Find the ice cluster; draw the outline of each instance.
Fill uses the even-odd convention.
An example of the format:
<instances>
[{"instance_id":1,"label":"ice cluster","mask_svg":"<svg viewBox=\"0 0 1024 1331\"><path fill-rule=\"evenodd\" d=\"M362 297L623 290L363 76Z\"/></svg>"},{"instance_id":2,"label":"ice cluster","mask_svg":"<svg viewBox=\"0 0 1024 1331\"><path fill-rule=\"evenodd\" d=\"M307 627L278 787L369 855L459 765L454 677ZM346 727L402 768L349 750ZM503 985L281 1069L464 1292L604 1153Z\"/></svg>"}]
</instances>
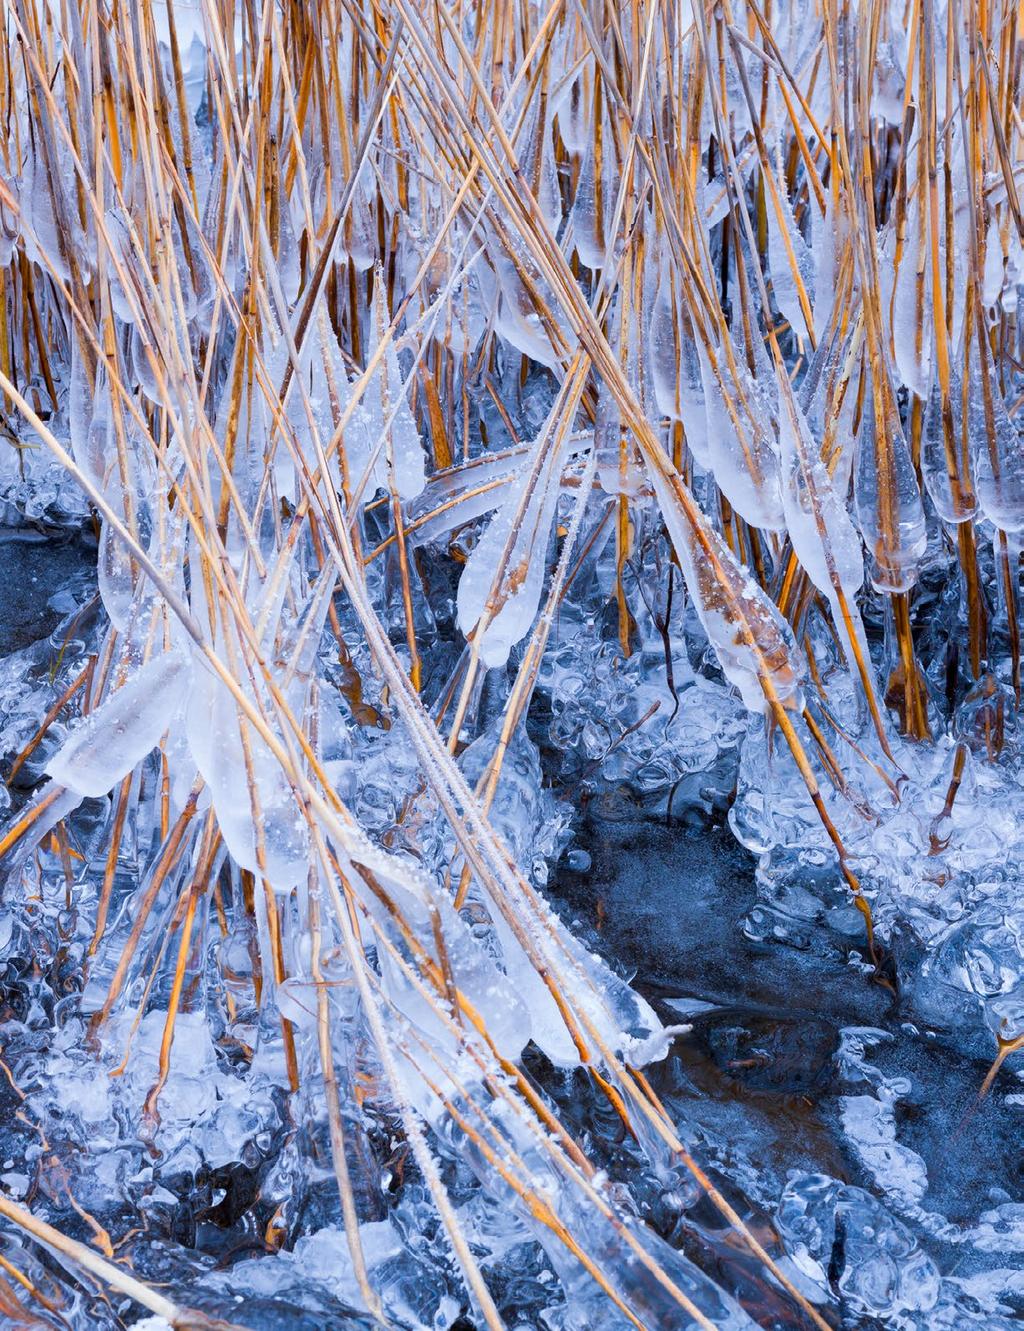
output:
<instances>
[{"instance_id":1,"label":"ice cluster","mask_svg":"<svg viewBox=\"0 0 1024 1331\"><path fill-rule=\"evenodd\" d=\"M2 1316L56 1327L163 1326L169 1303L251 1327L665 1329L814 1325L1002 1329L1023 1306L1021 1171L963 1165L959 1188L944 1178L928 1125L1004 1143L1024 1097L1013 1093L1024 1032L1019 594L1024 518L1024 358L1019 9L935 7L612 5L306 5L17 0L5 9L0 164L0 664L0 1103ZM635 821L743 848L742 956L806 955L844 970L874 1014L767 1010L739 974L697 992L603 943L602 829ZM693 872L664 912L659 931L713 957L727 926L697 909L708 880ZM104 1254L103 1274L27 1235L31 1215ZM783 1168L758 1135L781 1116L799 1129ZM559 891L570 874L594 889L575 917Z\"/></svg>"}]
</instances>

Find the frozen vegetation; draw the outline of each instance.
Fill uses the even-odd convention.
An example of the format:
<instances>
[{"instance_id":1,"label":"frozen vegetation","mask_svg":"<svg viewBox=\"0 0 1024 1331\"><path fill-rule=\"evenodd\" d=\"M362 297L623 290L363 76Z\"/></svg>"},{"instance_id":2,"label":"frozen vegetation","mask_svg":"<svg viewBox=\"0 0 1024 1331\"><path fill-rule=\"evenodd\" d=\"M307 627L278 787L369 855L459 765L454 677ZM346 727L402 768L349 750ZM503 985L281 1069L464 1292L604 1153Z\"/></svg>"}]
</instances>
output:
<instances>
[{"instance_id":1,"label":"frozen vegetation","mask_svg":"<svg viewBox=\"0 0 1024 1331\"><path fill-rule=\"evenodd\" d=\"M1024 542L1023 18L1016 0L774 4L653 0L363 0L3 0L0 162L0 1325L72 1331L228 1327L322 1331L743 1331L1006 1331L1024 1316L1024 838L1019 595Z\"/></svg>"}]
</instances>

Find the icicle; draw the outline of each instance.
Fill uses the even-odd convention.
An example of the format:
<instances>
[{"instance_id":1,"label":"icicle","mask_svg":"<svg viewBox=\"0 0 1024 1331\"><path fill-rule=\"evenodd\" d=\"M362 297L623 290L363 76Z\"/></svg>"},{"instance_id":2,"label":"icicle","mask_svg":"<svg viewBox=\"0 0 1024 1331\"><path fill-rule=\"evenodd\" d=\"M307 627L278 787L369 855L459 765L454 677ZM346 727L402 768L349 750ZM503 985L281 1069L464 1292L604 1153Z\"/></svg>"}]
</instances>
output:
<instances>
[{"instance_id":1,"label":"icicle","mask_svg":"<svg viewBox=\"0 0 1024 1331\"><path fill-rule=\"evenodd\" d=\"M952 223L953 253L952 257L953 289L951 300L953 319L950 331L950 346L960 345L964 337L965 317L968 306L968 285L970 246L969 234L972 223L969 195L959 172L954 172L952 198ZM958 126L952 132L953 153L958 156L962 150L958 141L961 131ZM941 234L940 249L944 272L946 265L946 249L945 226ZM947 302L951 298L947 290Z\"/></svg>"},{"instance_id":2,"label":"icicle","mask_svg":"<svg viewBox=\"0 0 1024 1331\"><path fill-rule=\"evenodd\" d=\"M893 296L892 324L894 355L901 382L921 399L926 399L932 372L934 335L931 292L926 267L926 252L923 211L918 191L911 201L907 222L906 241L899 268L896 274Z\"/></svg>"},{"instance_id":3,"label":"icicle","mask_svg":"<svg viewBox=\"0 0 1024 1331\"><path fill-rule=\"evenodd\" d=\"M825 212L819 213L815 204L811 203L809 233L811 250L815 261L815 275L812 302L815 336L820 341L825 335L836 299L838 236L828 197ZM810 196L814 199L813 189Z\"/></svg>"},{"instance_id":4,"label":"icicle","mask_svg":"<svg viewBox=\"0 0 1024 1331\"><path fill-rule=\"evenodd\" d=\"M131 557L123 542L106 520L102 522L97 563L98 586L103 605L113 625L122 632L129 626L135 587Z\"/></svg>"},{"instance_id":5,"label":"icicle","mask_svg":"<svg viewBox=\"0 0 1024 1331\"><path fill-rule=\"evenodd\" d=\"M783 481L782 494L788 533L797 557L816 587L831 599L840 590L848 599L853 597L863 582L863 561L860 539L843 503L837 495L811 436L802 411L787 384L780 387L781 404L779 427Z\"/></svg>"},{"instance_id":6,"label":"icicle","mask_svg":"<svg viewBox=\"0 0 1024 1331\"><path fill-rule=\"evenodd\" d=\"M703 520L698 523L681 500L681 482L666 466L648 471L698 615L728 680L737 687L747 709L760 714L770 710L769 697L794 710L802 709L803 662L789 626L776 607L736 559L720 535Z\"/></svg>"},{"instance_id":7,"label":"icicle","mask_svg":"<svg viewBox=\"0 0 1024 1331\"><path fill-rule=\"evenodd\" d=\"M477 517L492 511L504 502L510 480L515 476L530 447L524 445L513 449L483 455L467 463L434 474L408 510L407 537L412 544L417 545L436 540Z\"/></svg>"},{"instance_id":8,"label":"icicle","mask_svg":"<svg viewBox=\"0 0 1024 1331\"><path fill-rule=\"evenodd\" d=\"M706 407L708 458L718 486L742 517L753 526L780 531L785 524L781 498L779 461L775 443L764 427L771 415L764 407L761 393L740 355L733 348L733 362L736 368L735 381L727 369L724 351L717 353L717 374L705 348L698 341L697 348ZM732 400L728 404L718 374L723 374Z\"/></svg>"},{"instance_id":9,"label":"icicle","mask_svg":"<svg viewBox=\"0 0 1024 1331\"><path fill-rule=\"evenodd\" d=\"M865 405L858 445L855 484L855 499L858 518L871 561L871 580L876 589L892 593L908 590L916 582L927 543L926 527L920 492L910 453L899 419L894 410L885 411L883 439L878 439L875 412L869 400Z\"/></svg>"},{"instance_id":10,"label":"icicle","mask_svg":"<svg viewBox=\"0 0 1024 1331\"><path fill-rule=\"evenodd\" d=\"M501 292L501 299L496 323L498 331L520 352L530 358L550 367L556 366L559 359L552 346L539 314L529 293L511 261L503 253L494 257L494 265Z\"/></svg>"},{"instance_id":11,"label":"icicle","mask_svg":"<svg viewBox=\"0 0 1024 1331\"><path fill-rule=\"evenodd\" d=\"M673 420L682 420L682 413L678 398L680 383L680 355L676 339L681 337L678 303L675 299L671 273L668 263L663 263L658 274L656 294L652 302L648 330L648 355L649 371L658 413Z\"/></svg>"},{"instance_id":12,"label":"icicle","mask_svg":"<svg viewBox=\"0 0 1024 1331\"><path fill-rule=\"evenodd\" d=\"M711 181L701 185L698 194L700 214L703 218L705 230L709 231L728 216L731 209L729 188L726 179L719 174Z\"/></svg>"},{"instance_id":13,"label":"icicle","mask_svg":"<svg viewBox=\"0 0 1024 1331\"><path fill-rule=\"evenodd\" d=\"M367 272L372 266L377 256L376 236L371 227L371 221L375 220L376 199L372 197L364 182L367 171L365 167L355 188L344 226L344 243L339 249L347 255L357 273Z\"/></svg>"},{"instance_id":14,"label":"icicle","mask_svg":"<svg viewBox=\"0 0 1024 1331\"><path fill-rule=\"evenodd\" d=\"M1024 531L1024 436L1009 414L995 375L991 375L983 386L980 358L975 344L971 361L971 379L969 392L970 438L978 498L982 512L1000 530L1011 532Z\"/></svg>"},{"instance_id":15,"label":"icicle","mask_svg":"<svg viewBox=\"0 0 1024 1331\"><path fill-rule=\"evenodd\" d=\"M553 104L553 110L558 120L559 132L567 151L575 156L583 153L590 138L586 94L584 84L584 75L581 71L568 83Z\"/></svg>"},{"instance_id":16,"label":"icicle","mask_svg":"<svg viewBox=\"0 0 1024 1331\"><path fill-rule=\"evenodd\" d=\"M135 380L142 391L155 406L163 405L163 397L159 389L150 361L150 355L139 329L131 325L129 343L131 364Z\"/></svg>"},{"instance_id":17,"label":"icicle","mask_svg":"<svg viewBox=\"0 0 1024 1331\"><path fill-rule=\"evenodd\" d=\"M766 211L768 238L768 254L773 294L779 310L795 332L799 334L806 328L813 338L813 327L809 327L800 300L797 278L793 270L794 262L809 305L811 292L815 290L816 277L814 257L799 231L789 201L784 181L777 179L775 183L781 215L781 220L771 198L766 199Z\"/></svg>"},{"instance_id":18,"label":"icicle","mask_svg":"<svg viewBox=\"0 0 1024 1331\"><path fill-rule=\"evenodd\" d=\"M995 307L1003 288L1004 276L1004 257L997 219L994 215L989 222L985 248L985 260L982 291L982 303L987 308Z\"/></svg>"},{"instance_id":19,"label":"icicle","mask_svg":"<svg viewBox=\"0 0 1024 1331\"><path fill-rule=\"evenodd\" d=\"M708 440L709 419L703 384L701 360L695 342L686 332L681 330L679 368L678 373L680 418L684 426L686 442L696 462L706 470L710 470L712 454Z\"/></svg>"},{"instance_id":20,"label":"icicle","mask_svg":"<svg viewBox=\"0 0 1024 1331\"><path fill-rule=\"evenodd\" d=\"M22 199L26 214L23 240L27 257L45 272L53 270L64 283L70 282L71 270L66 258L55 217L46 168L30 153L23 167ZM67 237L65 243L78 248L80 234L75 227L75 234Z\"/></svg>"},{"instance_id":21,"label":"icicle","mask_svg":"<svg viewBox=\"0 0 1024 1331\"><path fill-rule=\"evenodd\" d=\"M594 148L591 143L585 150L581 166L571 215L573 236L577 255L584 266L592 270L600 269L604 263L606 244L605 223L607 219L605 200L598 197L596 179Z\"/></svg>"},{"instance_id":22,"label":"icicle","mask_svg":"<svg viewBox=\"0 0 1024 1331\"><path fill-rule=\"evenodd\" d=\"M552 416L548 423L510 488L504 503L479 540L461 575L457 598L459 626L467 637L476 632L481 659L489 667L503 665L512 647L526 635L538 611L551 528L558 496L563 442L551 442Z\"/></svg>"},{"instance_id":23,"label":"icicle","mask_svg":"<svg viewBox=\"0 0 1024 1331\"><path fill-rule=\"evenodd\" d=\"M301 273L299 248L292 216L292 206L288 200L282 200L280 212L280 226L277 255L279 276L283 293L290 310L294 307L301 285Z\"/></svg>"},{"instance_id":24,"label":"icicle","mask_svg":"<svg viewBox=\"0 0 1024 1331\"><path fill-rule=\"evenodd\" d=\"M479 345L488 321L480 276L481 266L476 264L471 272L465 274L452 291L450 297L450 314L447 320L442 315L435 331L435 336L448 350L457 362L464 357L468 360ZM482 272L489 272L484 264Z\"/></svg>"},{"instance_id":25,"label":"icicle","mask_svg":"<svg viewBox=\"0 0 1024 1331\"><path fill-rule=\"evenodd\" d=\"M136 270L135 247L124 210L119 207L112 207L104 215L103 231L110 241L113 257L107 260L107 273L112 307L118 319L130 325L135 321L134 305L128 301L118 270L128 275Z\"/></svg>"},{"instance_id":26,"label":"icicle","mask_svg":"<svg viewBox=\"0 0 1024 1331\"><path fill-rule=\"evenodd\" d=\"M176 225L173 229L173 250L186 320L196 320L201 323L213 300L213 283L200 238L200 234L190 210L186 207L183 211L185 222L184 238ZM185 240L189 247L186 255Z\"/></svg>"},{"instance_id":27,"label":"icicle","mask_svg":"<svg viewBox=\"0 0 1024 1331\"><path fill-rule=\"evenodd\" d=\"M940 517L951 523L964 522L974 517L978 506L972 471L970 442L976 430L984 431L984 420L976 417L971 409L965 411L963 379L957 364L952 363L950 375L950 418L949 422L951 457L947 451L946 431L942 418L941 390L937 382L932 384L922 428L922 470L925 486Z\"/></svg>"},{"instance_id":28,"label":"icicle","mask_svg":"<svg viewBox=\"0 0 1024 1331\"><path fill-rule=\"evenodd\" d=\"M68 427L72 453L77 464L91 481L101 489L104 483L103 441L91 434L94 417L94 392L78 342L75 337L72 341L69 375L68 410ZM105 372L100 368L99 377L104 384L103 395L105 397Z\"/></svg>"},{"instance_id":29,"label":"icicle","mask_svg":"<svg viewBox=\"0 0 1024 1331\"><path fill-rule=\"evenodd\" d=\"M597 450L597 474L602 489L609 495L638 495L644 483L644 470L634 442L623 438L621 414L613 396L603 382L599 391L595 432L595 446Z\"/></svg>"},{"instance_id":30,"label":"icicle","mask_svg":"<svg viewBox=\"0 0 1024 1331\"><path fill-rule=\"evenodd\" d=\"M425 459L422 443L406 395L394 338L388 344L383 360L367 389L364 400L371 415L371 434L379 438L386 433L387 445L386 460L392 472L395 491L402 500L410 500L421 492L425 483ZM378 268L375 278L375 338L371 353L375 351L391 322L386 299L383 269ZM385 432L389 419L392 423Z\"/></svg>"},{"instance_id":31,"label":"icicle","mask_svg":"<svg viewBox=\"0 0 1024 1331\"><path fill-rule=\"evenodd\" d=\"M107 488L108 469L116 463L116 446L114 441L107 373L102 364L97 367L95 388L91 382L76 338L73 342L68 408L70 442L75 461L86 477L101 492Z\"/></svg>"},{"instance_id":32,"label":"icicle","mask_svg":"<svg viewBox=\"0 0 1024 1331\"><path fill-rule=\"evenodd\" d=\"M428 957L438 966L447 966L459 994L478 1012L486 1012L488 1036L503 1056L516 1060L531 1037L531 1017L516 988L496 966L452 906L450 899L411 867L403 864L400 878L396 872L385 878L384 885L393 904L398 907L403 926L412 932ZM398 1006L429 1038L433 1047L457 1053L456 1041L424 998L415 990L383 949L379 954L385 987ZM393 928L391 912L365 887L362 894L370 913L374 915L386 933L394 932L396 945L400 940ZM443 956L438 944L443 939Z\"/></svg>"},{"instance_id":33,"label":"icicle","mask_svg":"<svg viewBox=\"0 0 1024 1331\"><path fill-rule=\"evenodd\" d=\"M267 878L275 889L284 892L308 873L307 831L293 792L276 758L248 721L240 713L233 696L202 658L196 661L186 714L186 727L191 755L209 788L220 830L233 859L242 867Z\"/></svg>"},{"instance_id":34,"label":"icicle","mask_svg":"<svg viewBox=\"0 0 1024 1331\"><path fill-rule=\"evenodd\" d=\"M529 149L524 161L529 164L531 185L535 190L538 203L552 234L557 234L562 222L562 201L554 152L552 114L550 107L545 102L545 115L541 117L539 108L533 112L533 122L525 141Z\"/></svg>"}]
</instances>

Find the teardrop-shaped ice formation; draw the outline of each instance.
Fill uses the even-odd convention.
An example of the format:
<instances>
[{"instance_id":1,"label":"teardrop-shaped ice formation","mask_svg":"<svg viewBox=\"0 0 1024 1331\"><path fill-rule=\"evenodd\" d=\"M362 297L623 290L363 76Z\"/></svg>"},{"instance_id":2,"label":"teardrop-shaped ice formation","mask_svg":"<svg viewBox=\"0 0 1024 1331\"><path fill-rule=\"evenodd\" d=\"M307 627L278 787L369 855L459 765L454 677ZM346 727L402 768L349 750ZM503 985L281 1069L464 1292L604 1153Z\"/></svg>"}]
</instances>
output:
<instances>
[{"instance_id":1,"label":"teardrop-shaped ice formation","mask_svg":"<svg viewBox=\"0 0 1024 1331\"><path fill-rule=\"evenodd\" d=\"M877 428L873 402L868 402L865 407L858 445L855 479L855 498L858 518L870 560L870 574L873 585L879 590L893 593L907 591L917 580L927 543L925 519L917 477L899 418L892 408L882 413L881 430Z\"/></svg>"},{"instance_id":2,"label":"teardrop-shaped ice formation","mask_svg":"<svg viewBox=\"0 0 1024 1331\"><path fill-rule=\"evenodd\" d=\"M396 492L402 500L412 499L422 491L425 481L425 457L422 442L409 405L393 336L388 342L383 358L367 390L365 399L372 421L371 429L378 431L386 441L386 459ZM391 321L385 293L384 272L378 268L375 280L375 339L373 351L379 346Z\"/></svg>"},{"instance_id":3,"label":"teardrop-shaped ice formation","mask_svg":"<svg viewBox=\"0 0 1024 1331\"><path fill-rule=\"evenodd\" d=\"M550 416L548 425L524 460L503 502L467 562L460 579L457 598L459 626L468 638L472 635L485 665L492 666L504 664L513 646L529 632L539 606L551 528L558 496L563 444L561 436L552 437Z\"/></svg>"},{"instance_id":4,"label":"teardrop-shaped ice formation","mask_svg":"<svg viewBox=\"0 0 1024 1331\"><path fill-rule=\"evenodd\" d=\"M936 380L932 385L922 427L922 470L925 486L939 515L947 522L960 523L971 519L977 511L978 502L974 484L971 442L984 427L983 420L978 419L974 410L978 403L976 399L965 399L964 382L957 361L950 365L949 401L944 405L940 386Z\"/></svg>"},{"instance_id":5,"label":"teardrop-shaped ice formation","mask_svg":"<svg viewBox=\"0 0 1024 1331\"><path fill-rule=\"evenodd\" d=\"M813 339L815 322L811 308L811 298L815 290L816 278L815 258L797 227L784 182L776 178L774 194L768 199L766 209L769 263L774 297L780 311L795 331L800 334L807 332Z\"/></svg>"},{"instance_id":6,"label":"teardrop-shaped ice formation","mask_svg":"<svg viewBox=\"0 0 1024 1331\"><path fill-rule=\"evenodd\" d=\"M738 561L721 537L697 512L680 479L667 463L647 468L695 608L727 678L737 687L747 709L757 713L769 712L775 705L800 710L805 667L791 630L777 608Z\"/></svg>"},{"instance_id":7,"label":"teardrop-shaped ice formation","mask_svg":"<svg viewBox=\"0 0 1024 1331\"><path fill-rule=\"evenodd\" d=\"M597 417L595 427L595 447L597 451L597 471L599 482L605 493L612 495L637 495L644 483L643 467L635 445L623 432L620 410L607 386L602 384L598 396Z\"/></svg>"},{"instance_id":8,"label":"teardrop-shaped ice formation","mask_svg":"<svg viewBox=\"0 0 1024 1331\"><path fill-rule=\"evenodd\" d=\"M972 454L979 504L986 517L1001 531L1015 532L1024 530L1024 433L1010 416L995 375L984 376L976 346L971 365L971 381L968 395L970 413Z\"/></svg>"},{"instance_id":9,"label":"teardrop-shaped ice formation","mask_svg":"<svg viewBox=\"0 0 1024 1331\"><path fill-rule=\"evenodd\" d=\"M860 538L853 525L846 508L835 492L827 470L822 463L803 414L787 384L781 385L779 426L783 479L783 499L788 533L798 559L817 588L829 597L839 591L849 598L859 589L863 580L863 562Z\"/></svg>"},{"instance_id":10,"label":"teardrop-shaped ice formation","mask_svg":"<svg viewBox=\"0 0 1024 1331\"><path fill-rule=\"evenodd\" d=\"M186 710L186 727L190 753L209 789L222 836L237 864L267 879L276 890L286 890L305 878L308 871L308 834L293 792L276 757L249 720L244 716L231 692L205 661L197 661Z\"/></svg>"},{"instance_id":11,"label":"teardrop-shaped ice formation","mask_svg":"<svg viewBox=\"0 0 1024 1331\"><path fill-rule=\"evenodd\" d=\"M908 212L906 242L894 286L892 316L893 345L895 361L902 383L920 398L926 399L931 378L934 352L934 330L931 286L926 267L927 257L924 228L925 218L918 191L912 198Z\"/></svg>"},{"instance_id":12,"label":"teardrop-shaped ice formation","mask_svg":"<svg viewBox=\"0 0 1024 1331\"><path fill-rule=\"evenodd\" d=\"M604 265L609 217L609 205L603 179L599 181L593 145L588 145L582 159L571 216L575 247L581 263L591 270L597 270Z\"/></svg>"},{"instance_id":13,"label":"teardrop-shaped ice formation","mask_svg":"<svg viewBox=\"0 0 1024 1331\"><path fill-rule=\"evenodd\" d=\"M780 467L776 442L770 432L770 416L760 390L741 355L733 345L725 343L714 353L697 341L696 347L700 366L706 413L707 456L716 481L732 505L750 525L780 531L785 525L780 484Z\"/></svg>"}]
</instances>

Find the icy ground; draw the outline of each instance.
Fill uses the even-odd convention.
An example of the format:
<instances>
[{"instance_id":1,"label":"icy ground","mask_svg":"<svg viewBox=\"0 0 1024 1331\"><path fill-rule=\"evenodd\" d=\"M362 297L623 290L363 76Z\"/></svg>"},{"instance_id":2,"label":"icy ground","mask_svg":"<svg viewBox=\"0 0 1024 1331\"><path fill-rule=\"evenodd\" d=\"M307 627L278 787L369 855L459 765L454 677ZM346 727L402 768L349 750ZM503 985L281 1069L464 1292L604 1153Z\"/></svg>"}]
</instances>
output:
<instances>
[{"instance_id":1,"label":"icy ground","mask_svg":"<svg viewBox=\"0 0 1024 1331\"><path fill-rule=\"evenodd\" d=\"M976 1097L989 1063L976 1026L921 1013L912 985L897 994L872 978L856 923L841 909L813 929L779 939L777 903L759 901L754 858L738 844L705 784L705 807L679 799L686 816L652 815L622 791L583 801L575 816L574 838L550 877L549 897L575 932L631 980L669 1026L689 1026L647 1073L695 1156L812 1301L840 1316L842 1327L1002 1331L1024 1314L1024 1173L1018 1144L1024 1090L1012 1060L982 1103ZM263 1237L273 1201L295 1190L308 1163L272 1074L234 1078L219 1068L206 1030L185 1020L175 1048L175 1083L165 1098L163 1156L118 1129L120 1096L142 1096L152 1081L160 1023L143 1022L121 1087L82 1054L74 986L61 981L74 959L73 945L42 973L32 959L33 929L55 924L72 937L72 920L45 910L32 928L6 926L0 1044L19 1086L1 1080L0 1188L75 1225L66 1185L127 1248L137 1272L197 1306L258 1331L368 1328L343 1235L330 1211L331 1173L304 1182L302 1236L291 1251L271 1252ZM783 1331L803 1323L696 1189L680 1177L671 1188L645 1172L641 1157L580 1073L558 1073L536 1052L526 1058L530 1071L647 1222L742 1302L758 1325ZM74 644L91 601L94 551L88 536L57 536L23 526L4 533L5 613L0 621L5 745L30 732L42 677ZM370 1275L397 1327L469 1331L459 1282L425 1208L422 1183L408 1170L385 1203L369 1201L362 1234ZM563 1299L548 1259L516 1216L497 1212L453 1158L446 1179L511 1327L556 1331L587 1325ZM81 1300L71 1321L74 1327L119 1325L106 1299ZM0 1248L43 1281L52 1277L7 1234ZM387 1124L376 1124L366 1149L387 1154ZM917 960L901 955L897 930L891 968L910 974ZM11 792L17 802L39 773L31 762ZM91 1160L81 1159L83 1122Z\"/></svg>"}]
</instances>

